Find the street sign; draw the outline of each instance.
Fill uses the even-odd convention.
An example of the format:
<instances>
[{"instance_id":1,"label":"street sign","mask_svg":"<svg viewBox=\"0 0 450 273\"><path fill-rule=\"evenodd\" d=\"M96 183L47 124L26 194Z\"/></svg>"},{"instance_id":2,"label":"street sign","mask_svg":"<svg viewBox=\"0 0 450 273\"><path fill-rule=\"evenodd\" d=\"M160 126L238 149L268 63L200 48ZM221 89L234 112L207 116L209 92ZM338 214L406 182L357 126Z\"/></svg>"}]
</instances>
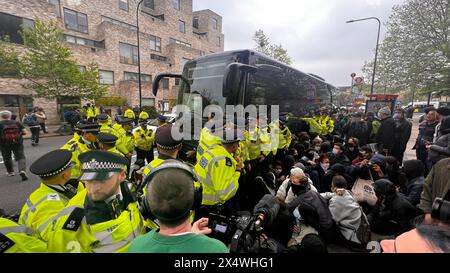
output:
<instances>
[{"instance_id":1,"label":"street sign","mask_svg":"<svg viewBox=\"0 0 450 273\"><path fill-rule=\"evenodd\" d=\"M354 79L355 85L360 85L364 83L364 79L361 77L357 77Z\"/></svg>"}]
</instances>

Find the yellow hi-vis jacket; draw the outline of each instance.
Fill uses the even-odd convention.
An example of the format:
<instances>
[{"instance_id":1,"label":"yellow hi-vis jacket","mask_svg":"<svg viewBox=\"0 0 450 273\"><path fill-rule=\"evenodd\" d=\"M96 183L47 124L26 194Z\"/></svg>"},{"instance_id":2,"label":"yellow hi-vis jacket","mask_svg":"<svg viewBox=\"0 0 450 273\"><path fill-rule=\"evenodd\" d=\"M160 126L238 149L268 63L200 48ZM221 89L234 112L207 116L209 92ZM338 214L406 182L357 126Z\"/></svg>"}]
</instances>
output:
<instances>
[{"instance_id":1,"label":"yellow hi-vis jacket","mask_svg":"<svg viewBox=\"0 0 450 273\"><path fill-rule=\"evenodd\" d=\"M86 117L87 119L92 118L98 117L96 116L100 114L100 111L98 107L96 107L90 106L92 107L88 107L86 111Z\"/></svg>"},{"instance_id":2,"label":"yellow hi-vis jacket","mask_svg":"<svg viewBox=\"0 0 450 273\"><path fill-rule=\"evenodd\" d=\"M261 132L261 131L258 127L253 130L249 131L249 143L250 141L248 148L249 155L249 159L252 160L256 159L262 153L262 149L261 144L270 145L270 139L268 134L266 133Z\"/></svg>"},{"instance_id":3,"label":"yellow hi-vis jacket","mask_svg":"<svg viewBox=\"0 0 450 273\"><path fill-rule=\"evenodd\" d=\"M282 129L280 129L279 134L279 144L278 149L288 149L290 146L292 138L292 134L288 127L286 126Z\"/></svg>"},{"instance_id":4,"label":"yellow hi-vis jacket","mask_svg":"<svg viewBox=\"0 0 450 273\"><path fill-rule=\"evenodd\" d=\"M43 183L41 183L39 188L37 189L31 194L22 208L19 220L19 224L23 225L33 230L35 236L44 241L48 241L48 231L47 227L49 223L49 219L57 214L64 209L70 199L62 193L58 193L57 191ZM81 191L85 188L82 183L78 183L78 187L77 191Z\"/></svg>"},{"instance_id":5,"label":"yellow hi-vis jacket","mask_svg":"<svg viewBox=\"0 0 450 273\"><path fill-rule=\"evenodd\" d=\"M71 160L72 164L71 175L71 179L75 179L78 180L81 175L81 163L78 158L80 154L91 150L81 137L77 136L75 136L59 149L65 150L68 150L72 152L72 156Z\"/></svg>"},{"instance_id":6,"label":"yellow hi-vis jacket","mask_svg":"<svg viewBox=\"0 0 450 273\"><path fill-rule=\"evenodd\" d=\"M134 132L135 146L135 147L141 150L145 151L149 151L152 149L154 140L155 140L155 133L152 131L147 129L145 130L141 127L140 127Z\"/></svg>"},{"instance_id":7,"label":"yellow hi-vis jacket","mask_svg":"<svg viewBox=\"0 0 450 273\"><path fill-rule=\"evenodd\" d=\"M83 190L70 200L67 206L57 215L53 217L52 229L48 243L48 251L54 253L112 253L127 252L129 246L132 240L145 232L142 218L139 211L137 202L130 203L121 213L117 218L104 222L88 225L86 218L86 211L84 207L87 191Z\"/></svg>"},{"instance_id":8,"label":"yellow hi-vis jacket","mask_svg":"<svg viewBox=\"0 0 450 273\"><path fill-rule=\"evenodd\" d=\"M0 217L0 238L2 238L1 243L0 253L43 253L47 252L47 244L34 236L32 230L24 226L18 224L8 219Z\"/></svg>"},{"instance_id":9,"label":"yellow hi-vis jacket","mask_svg":"<svg viewBox=\"0 0 450 273\"><path fill-rule=\"evenodd\" d=\"M203 194L202 205L216 205L225 203L235 195L239 186L238 181L240 176L240 172L236 171L236 161L231 154L222 147L222 145L218 145L212 149L205 152L201 158L194 167L194 171L203 187Z\"/></svg>"},{"instance_id":10,"label":"yellow hi-vis jacket","mask_svg":"<svg viewBox=\"0 0 450 273\"><path fill-rule=\"evenodd\" d=\"M113 126L113 127L119 134L118 140L116 143L116 148L125 155L132 154L133 154L135 146L134 137L132 133L131 132L127 132L121 125L117 126Z\"/></svg>"},{"instance_id":11,"label":"yellow hi-vis jacket","mask_svg":"<svg viewBox=\"0 0 450 273\"><path fill-rule=\"evenodd\" d=\"M305 121L309 124L310 128L310 133L312 133L320 135L322 131L322 127L315 119L311 118L303 118L301 119Z\"/></svg>"},{"instance_id":12,"label":"yellow hi-vis jacket","mask_svg":"<svg viewBox=\"0 0 450 273\"><path fill-rule=\"evenodd\" d=\"M205 151L210 150L217 146L217 145L221 145L221 138L212 134L209 129L205 127L201 131L200 135L199 144L197 148L196 159L198 163L205 152Z\"/></svg>"}]
</instances>

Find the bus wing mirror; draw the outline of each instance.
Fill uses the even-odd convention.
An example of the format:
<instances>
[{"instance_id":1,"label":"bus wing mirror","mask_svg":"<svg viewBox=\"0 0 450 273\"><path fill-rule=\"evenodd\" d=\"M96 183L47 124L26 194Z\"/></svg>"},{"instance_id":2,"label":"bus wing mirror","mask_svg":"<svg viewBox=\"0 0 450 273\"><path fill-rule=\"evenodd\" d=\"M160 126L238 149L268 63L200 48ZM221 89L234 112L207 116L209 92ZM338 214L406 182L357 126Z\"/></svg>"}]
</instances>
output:
<instances>
[{"instance_id":1,"label":"bus wing mirror","mask_svg":"<svg viewBox=\"0 0 450 273\"><path fill-rule=\"evenodd\" d=\"M258 68L254 66L244 64L240 63L230 63L225 69L224 73L223 86L223 97L227 97L233 95L234 92L238 86L238 82L240 78L241 72L248 74L253 74L257 72Z\"/></svg>"},{"instance_id":2,"label":"bus wing mirror","mask_svg":"<svg viewBox=\"0 0 450 273\"><path fill-rule=\"evenodd\" d=\"M163 74L158 74L155 78L153 82L152 91L153 95L156 96L158 92L159 88L160 82L163 78L177 78L182 80L187 86L190 91L190 85L189 81L180 74L162 73Z\"/></svg>"}]
</instances>

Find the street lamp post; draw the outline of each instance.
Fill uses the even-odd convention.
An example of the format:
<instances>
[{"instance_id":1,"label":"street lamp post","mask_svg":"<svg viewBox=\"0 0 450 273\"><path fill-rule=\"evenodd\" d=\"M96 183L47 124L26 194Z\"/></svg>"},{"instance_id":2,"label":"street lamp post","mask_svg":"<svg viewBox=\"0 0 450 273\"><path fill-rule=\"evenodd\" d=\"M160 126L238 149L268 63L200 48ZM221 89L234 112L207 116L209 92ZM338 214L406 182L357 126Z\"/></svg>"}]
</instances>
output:
<instances>
[{"instance_id":1,"label":"street lamp post","mask_svg":"<svg viewBox=\"0 0 450 273\"><path fill-rule=\"evenodd\" d=\"M141 110L142 104L142 92L141 73L140 53L140 44L139 25L139 10L141 3L142 5L143 0L140 0L137 6L136 13L136 19L137 37L137 41L138 61L138 74L139 94L139 107Z\"/></svg>"},{"instance_id":2,"label":"street lamp post","mask_svg":"<svg viewBox=\"0 0 450 273\"><path fill-rule=\"evenodd\" d=\"M378 21L378 30L376 46L375 56L373 72L372 78L371 93L373 95L375 77L377 60L378 52L379 38L381 25L381 21L376 17L367 17L369 18L364 18L360 19L352 20L347 21L346 23L351 23L359 21L368 20L369 20L373 19Z\"/></svg>"}]
</instances>

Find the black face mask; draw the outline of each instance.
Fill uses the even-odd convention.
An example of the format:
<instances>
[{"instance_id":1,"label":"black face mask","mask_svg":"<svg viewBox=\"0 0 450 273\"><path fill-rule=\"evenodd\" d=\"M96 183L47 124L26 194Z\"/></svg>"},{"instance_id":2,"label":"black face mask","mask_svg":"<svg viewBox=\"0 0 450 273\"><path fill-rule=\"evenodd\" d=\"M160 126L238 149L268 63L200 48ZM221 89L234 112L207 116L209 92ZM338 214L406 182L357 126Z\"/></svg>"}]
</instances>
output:
<instances>
[{"instance_id":1,"label":"black face mask","mask_svg":"<svg viewBox=\"0 0 450 273\"><path fill-rule=\"evenodd\" d=\"M296 185L291 183L292 192L296 195L298 195L303 192L307 189L307 186L302 184L303 185Z\"/></svg>"}]
</instances>

